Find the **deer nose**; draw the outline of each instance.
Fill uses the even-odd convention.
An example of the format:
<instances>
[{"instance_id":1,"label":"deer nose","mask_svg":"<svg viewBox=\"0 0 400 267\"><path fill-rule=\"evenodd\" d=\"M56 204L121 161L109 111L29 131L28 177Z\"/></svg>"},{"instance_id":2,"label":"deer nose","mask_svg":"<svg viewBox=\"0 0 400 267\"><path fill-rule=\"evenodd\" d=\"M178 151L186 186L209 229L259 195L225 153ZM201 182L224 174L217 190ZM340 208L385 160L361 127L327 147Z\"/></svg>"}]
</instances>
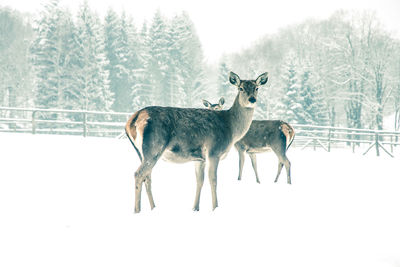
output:
<instances>
[{"instance_id":1,"label":"deer nose","mask_svg":"<svg viewBox=\"0 0 400 267\"><path fill-rule=\"evenodd\" d=\"M249 98L249 102L251 103L255 103L256 102L256 98L252 96L252 97Z\"/></svg>"}]
</instances>

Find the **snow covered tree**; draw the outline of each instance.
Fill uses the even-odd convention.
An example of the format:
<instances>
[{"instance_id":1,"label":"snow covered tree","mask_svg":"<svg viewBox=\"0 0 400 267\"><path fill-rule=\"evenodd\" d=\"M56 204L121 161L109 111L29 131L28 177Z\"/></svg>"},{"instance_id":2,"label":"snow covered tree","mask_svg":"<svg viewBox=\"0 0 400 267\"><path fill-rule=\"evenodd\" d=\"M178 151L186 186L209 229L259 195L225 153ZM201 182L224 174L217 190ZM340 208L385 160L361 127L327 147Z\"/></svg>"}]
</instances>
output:
<instances>
[{"instance_id":1,"label":"snow covered tree","mask_svg":"<svg viewBox=\"0 0 400 267\"><path fill-rule=\"evenodd\" d=\"M147 65L147 70L150 76L149 78L151 94L151 103L157 105L168 105L168 101L170 98L168 97L170 88L169 84L167 81L167 73L169 61L169 54L170 37L167 30L167 23L165 18L161 14L160 10L157 10L155 14L149 31L148 40L150 56Z\"/></svg>"},{"instance_id":2,"label":"snow covered tree","mask_svg":"<svg viewBox=\"0 0 400 267\"><path fill-rule=\"evenodd\" d=\"M130 18L127 18L124 12L119 19L118 15L111 9L109 9L105 21L104 30L105 28L105 50L108 61L106 68L109 72L110 85L110 89L113 93L115 98L112 109L116 111L127 111L131 110L132 104L132 88L137 81L135 70L141 68L138 53L139 44L138 43L136 29Z\"/></svg>"},{"instance_id":3,"label":"snow covered tree","mask_svg":"<svg viewBox=\"0 0 400 267\"><path fill-rule=\"evenodd\" d=\"M33 85L33 75L31 63L29 60L29 49L30 43L33 38L33 31L32 27L21 13L7 8L0 8L0 106L29 106L33 105L32 101L33 97L32 91Z\"/></svg>"},{"instance_id":4,"label":"snow covered tree","mask_svg":"<svg viewBox=\"0 0 400 267\"><path fill-rule=\"evenodd\" d=\"M82 97L80 105L82 109L91 110L109 111L113 102L113 95L109 88L108 70L106 70L107 60L104 49L104 35L102 32L102 26L99 19L89 8L87 1L85 0L78 13L77 25L79 48L78 54L79 58L79 67L78 71L79 81L79 87L82 92Z\"/></svg>"},{"instance_id":5,"label":"snow covered tree","mask_svg":"<svg viewBox=\"0 0 400 267\"><path fill-rule=\"evenodd\" d=\"M219 65L218 71L217 84L217 97L224 97L225 101L225 103L233 103L236 95L237 93L236 91L230 83L228 78L230 70L227 65L226 62L222 61Z\"/></svg>"},{"instance_id":6,"label":"snow covered tree","mask_svg":"<svg viewBox=\"0 0 400 267\"><path fill-rule=\"evenodd\" d=\"M79 45L77 31L70 12L59 7L59 1L50 1L45 7L38 21L36 30L37 35L31 46L31 56L36 75L35 106L45 108L81 109L82 90L79 86L79 74L80 62ZM77 119L75 115L69 114L53 114L49 117L54 119L61 116L73 119Z\"/></svg>"},{"instance_id":7,"label":"snow covered tree","mask_svg":"<svg viewBox=\"0 0 400 267\"><path fill-rule=\"evenodd\" d=\"M36 85L35 106L43 108L58 108L61 94L60 79L61 62L63 57L63 52L61 48L62 41L61 36L61 27L60 23L62 16L61 10L59 7L59 0L52 0L44 5L44 9L41 13L35 29L36 33L36 37L31 46L31 52L33 65L36 72Z\"/></svg>"},{"instance_id":8,"label":"snow covered tree","mask_svg":"<svg viewBox=\"0 0 400 267\"><path fill-rule=\"evenodd\" d=\"M182 75L183 87L185 91L185 106L195 106L200 105L202 99L207 97L208 95L205 84L204 57L200 41L196 31L195 27L188 14L184 12L179 17L180 24L179 28L181 33L181 38L176 41L181 43L181 52L183 56L180 66Z\"/></svg>"},{"instance_id":9,"label":"snow covered tree","mask_svg":"<svg viewBox=\"0 0 400 267\"><path fill-rule=\"evenodd\" d=\"M283 96L281 101L278 105L277 112L278 117L291 123L306 123L302 118L307 117L304 114L304 110L300 102L301 102L299 94L299 87L297 74L294 55L290 53L283 67L283 72L281 77L283 89Z\"/></svg>"},{"instance_id":10,"label":"snow covered tree","mask_svg":"<svg viewBox=\"0 0 400 267\"><path fill-rule=\"evenodd\" d=\"M302 73L300 85L299 90L299 94L303 110L300 114L304 117L299 118L300 122L305 124L320 125L328 125L328 110L324 100L320 89L317 85L312 73L310 70L307 70Z\"/></svg>"},{"instance_id":11,"label":"snow covered tree","mask_svg":"<svg viewBox=\"0 0 400 267\"><path fill-rule=\"evenodd\" d=\"M186 92L184 88L184 77L186 73L185 66L184 42L182 42L188 38L187 33L183 27L182 20L180 16L175 16L170 23L168 28L169 34L171 38L170 40L169 57L168 76L170 89L169 97L170 99L168 101L170 106L185 106L186 100L187 102Z\"/></svg>"},{"instance_id":12,"label":"snow covered tree","mask_svg":"<svg viewBox=\"0 0 400 267\"><path fill-rule=\"evenodd\" d=\"M114 93L115 100L111 108L116 111L120 111L121 102L124 98L124 95L120 95L121 90L122 91L127 88L121 88L121 75L119 67L121 61L119 53L120 45L119 39L119 35L121 32L121 26L118 15L113 9L109 8L106 15L104 25L104 49L107 60L105 67L109 74L109 81L110 91Z\"/></svg>"},{"instance_id":13,"label":"snow covered tree","mask_svg":"<svg viewBox=\"0 0 400 267\"><path fill-rule=\"evenodd\" d=\"M81 109L80 102L82 97L82 93L79 87L79 77L78 73L79 67L79 45L78 41L77 30L73 21L72 14L67 11L64 11L62 21L61 48L62 46L63 56L60 61L61 65L59 70L60 76L59 85L60 91L59 108L68 109ZM76 118L75 116L69 113L68 117Z\"/></svg>"},{"instance_id":14,"label":"snow covered tree","mask_svg":"<svg viewBox=\"0 0 400 267\"><path fill-rule=\"evenodd\" d=\"M134 72L135 77L135 81L132 87L131 94L133 110L138 110L146 106L151 105L151 94L152 94L150 81L152 76L150 72L150 66L149 68L150 60L150 42L148 34L147 22L145 21L142 26L142 28L138 37L137 47L138 55L138 60L140 63L141 68L135 69Z\"/></svg>"},{"instance_id":15,"label":"snow covered tree","mask_svg":"<svg viewBox=\"0 0 400 267\"><path fill-rule=\"evenodd\" d=\"M367 69L372 78L371 94L374 108L372 112L375 118L375 125L378 130L383 130L383 122L384 110L392 92L390 84L390 67L395 68L394 64L390 65L393 61L392 58L395 53L395 41L388 36L389 35L377 26L369 30L372 32L368 35L367 47L368 45L368 62ZM374 21L374 18L371 18L371 25Z\"/></svg>"}]
</instances>

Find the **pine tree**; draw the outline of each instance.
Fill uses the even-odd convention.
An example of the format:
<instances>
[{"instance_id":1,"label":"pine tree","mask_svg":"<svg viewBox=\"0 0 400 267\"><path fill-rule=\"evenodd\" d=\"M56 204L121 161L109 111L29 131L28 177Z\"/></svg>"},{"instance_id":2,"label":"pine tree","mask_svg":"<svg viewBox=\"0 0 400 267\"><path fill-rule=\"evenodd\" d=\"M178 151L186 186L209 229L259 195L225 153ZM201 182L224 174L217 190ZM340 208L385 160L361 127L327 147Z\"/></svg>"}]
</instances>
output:
<instances>
[{"instance_id":1,"label":"pine tree","mask_svg":"<svg viewBox=\"0 0 400 267\"><path fill-rule=\"evenodd\" d=\"M137 49L138 57L138 61L141 67L134 70L135 80L131 89L131 94L133 110L138 110L146 106L151 105L151 85L150 83L152 75L151 75L149 66L150 62L150 42L149 38L147 25L146 20L142 26L140 34L138 37Z\"/></svg>"},{"instance_id":2,"label":"pine tree","mask_svg":"<svg viewBox=\"0 0 400 267\"><path fill-rule=\"evenodd\" d=\"M120 95L120 90L122 90L120 83L121 80L120 77L121 76L119 68L120 61L119 49L120 45L119 40L119 34L121 31L121 27L118 15L116 13L113 9L109 8L106 15L104 25L104 49L106 57L108 62L105 67L109 74L109 78L110 90L114 94L115 100L111 108L115 111L120 111L121 101L124 97Z\"/></svg>"},{"instance_id":3,"label":"pine tree","mask_svg":"<svg viewBox=\"0 0 400 267\"><path fill-rule=\"evenodd\" d=\"M187 13L183 12L180 18L181 37L179 41L181 44L183 59L182 57L181 68L183 87L186 93L185 96L185 102L187 106L195 106L200 105L202 99L206 98L208 95L205 84L204 60L204 56L199 38L194 25Z\"/></svg>"},{"instance_id":4,"label":"pine tree","mask_svg":"<svg viewBox=\"0 0 400 267\"><path fill-rule=\"evenodd\" d=\"M127 49L126 66L129 71L129 87L126 93L128 93L127 98L131 102L127 106L131 111L133 98L132 96L133 88L138 84L142 84L142 74L144 70L145 63L141 55L142 47L142 43L140 35L139 35L136 27L130 17L126 22L126 29L127 41L126 45ZM124 13L122 17L124 19Z\"/></svg>"},{"instance_id":5,"label":"pine tree","mask_svg":"<svg viewBox=\"0 0 400 267\"><path fill-rule=\"evenodd\" d=\"M62 30L61 39L63 55L62 61L59 63L62 63L60 70L60 88L61 92L60 97L59 107L65 109L81 109L80 102L82 97L82 93L79 87L79 75L78 77L79 63L78 52L79 46L77 32L77 30L73 21L71 12L65 11L62 18ZM72 118L76 118L76 116L72 114L68 114L65 116Z\"/></svg>"},{"instance_id":6,"label":"pine tree","mask_svg":"<svg viewBox=\"0 0 400 267\"><path fill-rule=\"evenodd\" d=\"M110 90L114 93L115 101L113 104L113 110L118 111L129 111L132 107L132 87L138 83L139 78L135 70L141 69L142 67L138 54L139 44L136 29L130 18L127 18L124 11L119 19L117 15L111 8L109 10L105 20L105 49L108 61L107 70L109 70L110 84Z\"/></svg>"},{"instance_id":7,"label":"pine tree","mask_svg":"<svg viewBox=\"0 0 400 267\"><path fill-rule=\"evenodd\" d=\"M0 7L0 106L31 106L33 97L32 92L33 75L32 71L32 67L28 57L30 43L33 38L33 30L31 25L26 22L26 18L20 13L9 8ZM18 116L20 113L9 112L11 116Z\"/></svg>"},{"instance_id":8,"label":"pine tree","mask_svg":"<svg viewBox=\"0 0 400 267\"><path fill-rule=\"evenodd\" d=\"M287 121L291 123L304 123L303 118L304 118L303 109L300 99L298 91L299 89L299 85L297 81L297 75L295 63L293 55L289 55L289 57L286 62L284 66L284 70L281 78L283 86L283 92L284 94L281 102L278 107L278 112L279 118Z\"/></svg>"},{"instance_id":9,"label":"pine tree","mask_svg":"<svg viewBox=\"0 0 400 267\"><path fill-rule=\"evenodd\" d=\"M304 115L302 123L306 124L321 125L327 125L329 120L328 117L328 111L327 106L323 98L322 93L315 80L311 71L307 70L302 74L301 80L301 84L299 92L302 101L302 105L304 110Z\"/></svg>"},{"instance_id":10,"label":"pine tree","mask_svg":"<svg viewBox=\"0 0 400 267\"><path fill-rule=\"evenodd\" d=\"M35 106L43 108L55 108L59 107L61 91L59 87L60 83L60 59L62 58L61 43L62 43L60 34L61 28L60 22L62 17L59 5L59 0L52 0L44 5L44 9L41 13L35 29L36 33L36 37L32 44L31 49L32 61L36 74ZM55 114L52 118L56 118Z\"/></svg>"},{"instance_id":11,"label":"pine tree","mask_svg":"<svg viewBox=\"0 0 400 267\"><path fill-rule=\"evenodd\" d=\"M105 69L108 62L105 55L103 34L101 30L101 24L99 18L90 11L87 1L85 0L78 13L77 25L79 45L79 67L79 86L83 93L83 97L80 104L82 109L91 110L109 111L113 102L113 95L109 88L108 71Z\"/></svg>"},{"instance_id":12,"label":"pine tree","mask_svg":"<svg viewBox=\"0 0 400 267\"><path fill-rule=\"evenodd\" d=\"M168 69L169 57L168 52L170 42L167 30L167 25L165 20L161 14L160 10L157 10L154 16L151 26L149 30L149 38L148 42L149 46L150 54L149 60L147 65L147 69L150 75L149 79L151 94L151 103L157 105L164 105L168 104L168 92L167 92L170 88L168 83L166 83L167 76L166 73Z\"/></svg>"},{"instance_id":13,"label":"pine tree","mask_svg":"<svg viewBox=\"0 0 400 267\"><path fill-rule=\"evenodd\" d=\"M225 62L220 62L218 71L217 86L217 93L219 97L224 97L226 103L233 103L233 102L235 98L236 92L233 90L228 78L230 70Z\"/></svg>"},{"instance_id":14,"label":"pine tree","mask_svg":"<svg viewBox=\"0 0 400 267\"><path fill-rule=\"evenodd\" d=\"M175 16L172 20L168 28L170 37L169 60L168 74L170 90L169 98L169 105L174 106L185 106L187 101L186 92L184 86L184 81L185 69L184 62L185 58L184 49L184 44L183 40L187 39L187 34L182 24L181 16Z\"/></svg>"}]
</instances>

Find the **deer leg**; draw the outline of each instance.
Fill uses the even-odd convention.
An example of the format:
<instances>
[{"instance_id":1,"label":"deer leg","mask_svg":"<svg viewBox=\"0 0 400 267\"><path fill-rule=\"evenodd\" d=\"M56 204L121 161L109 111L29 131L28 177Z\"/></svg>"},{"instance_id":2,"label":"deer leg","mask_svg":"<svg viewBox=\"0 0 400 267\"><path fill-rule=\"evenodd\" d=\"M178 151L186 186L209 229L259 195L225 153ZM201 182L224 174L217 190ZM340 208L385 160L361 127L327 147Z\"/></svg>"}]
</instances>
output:
<instances>
[{"instance_id":1,"label":"deer leg","mask_svg":"<svg viewBox=\"0 0 400 267\"><path fill-rule=\"evenodd\" d=\"M251 160L253 169L255 173L256 177L256 182L259 183L260 183L260 182L257 169L257 165L256 154L252 153L248 153L249 156Z\"/></svg>"},{"instance_id":2,"label":"deer leg","mask_svg":"<svg viewBox=\"0 0 400 267\"><path fill-rule=\"evenodd\" d=\"M290 184L291 184L291 164L286 155L281 155L283 156L279 156L279 162L278 173L275 182L277 182L278 178L278 177L280 174L281 170L283 166L284 165L286 169L287 175L287 183Z\"/></svg>"},{"instance_id":3,"label":"deer leg","mask_svg":"<svg viewBox=\"0 0 400 267\"><path fill-rule=\"evenodd\" d=\"M287 157L285 156L284 155L283 163L285 166L287 174L287 183L290 184L291 184L291 164Z\"/></svg>"},{"instance_id":4,"label":"deer leg","mask_svg":"<svg viewBox=\"0 0 400 267\"><path fill-rule=\"evenodd\" d=\"M277 182L281 172L283 165L284 164L280 161L279 161L277 174L276 177L275 182L274 180L275 184Z\"/></svg>"},{"instance_id":5,"label":"deer leg","mask_svg":"<svg viewBox=\"0 0 400 267\"><path fill-rule=\"evenodd\" d=\"M136 172L135 175L135 213L139 213L141 209L141 198L142 184L144 180L144 178L140 173Z\"/></svg>"},{"instance_id":6,"label":"deer leg","mask_svg":"<svg viewBox=\"0 0 400 267\"><path fill-rule=\"evenodd\" d=\"M286 139L279 139L282 141L275 145L270 146L278 158L279 161L277 174L276 176L275 183L277 182L281 172L283 165L285 165L288 175L288 182L290 185L290 163L287 158L286 155Z\"/></svg>"},{"instance_id":7,"label":"deer leg","mask_svg":"<svg viewBox=\"0 0 400 267\"><path fill-rule=\"evenodd\" d=\"M197 161L199 162L195 162L195 169L197 185L196 189L196 193L193 210L195 211L199 211L199 207L200 197L201 190L204 182L204 176L205 162L203 161Z\"/></svg>"},{"instance_id":8,"label":"deer leg","mask_svg":"<svg viewBox=\"0 0 400 267\"><path fill-rule=\"evenodd\" d=\"M209 158L209 169L208 173L210 185L211 185L212 201L213 210L215 210L216 207L218 207L217 194L216 195L217 179L217 170L219 162L219 158Z\"/></svg>"},{"instance_id":9,"label":"deer leg","mask_svg":"<svg viewBox=\"0 0 400 267\"><path fill-rule=\"evenodd\" d=\"M141 196L142 186L143 182L146 182L146 188L150 203L151 207L154 208L154 204L152 195L151 190L151 172L159 157L160 156L157 156L150 161L144 159L138 169L135 173L135 213L139 213L141 209Z\"/></svg>"},{"instance_id":10,"label":"deer leg","mask_svg":"<svg viewBox=\"0 0 400 267\"><path fill-rule=\"evenodd\" d=\"M239 171L238 180L241 180L243 168L244 163L245 159L245 154L244 150L240 149L238 149L239 157Z\"/></svg>"},{"instance_id":11,"label":"deer leg","mask_svg":"<svg viewBox=\"0 0 400 267\"><path fill-rule=\"evenodd\" d=\"M146 190L148 197L151 209L154 209L155 206L151 190L151 174L149 174L146 178L145 180Z\"/></svg>"}]
</instances>

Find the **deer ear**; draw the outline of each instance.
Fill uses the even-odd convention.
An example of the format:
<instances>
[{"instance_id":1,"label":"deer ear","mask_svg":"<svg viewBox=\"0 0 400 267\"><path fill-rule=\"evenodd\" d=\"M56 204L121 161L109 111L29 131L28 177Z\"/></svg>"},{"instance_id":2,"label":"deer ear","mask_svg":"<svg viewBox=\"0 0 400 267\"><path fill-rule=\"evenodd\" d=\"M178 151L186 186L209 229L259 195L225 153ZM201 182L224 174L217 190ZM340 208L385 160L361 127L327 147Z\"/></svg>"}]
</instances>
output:
<instances>
[{"instance_id":1,"label":"deer ear","mask_svg":"<svg viewBox=\"0 0 400 267\"><path fill-rule=\"evenodd\" d=\"M219 100L219 105L222 106L224 105L225 101L223 97L222 96Z\"/></svg>"},{"instance_id":2,"label":"deer ear","mask_svg":"<svg viewBox=\"0 0 400 267\"><path fill-rule=\"evenodd\" d=\"M203 105L208 108L209 107L211 106L211 103L206 100L201 100L203 101Z\"/></svg>"},{"instance_id":3,"label":"deer ear","mask_svg":"<svg viewBox=\"0 0 400 267\"><path fill-rule=\"evenodd\" d=\"M257 78L255 83L259 86L266 84L266 83L268 80L268 72L266 72L262 74Z\"/></svg>"},{"instance_id":4,"label":"deer ear","mask_svg":"<svg viewBox=\"0 0 400 267\"><path fill-rule=\"evenodd\" d=\"M236 74L232 72L230 72L229 79L230 83L234 85L238 86L240 85L240 81L241 81L239 76Z\"/></svg>"}]
</instances>

